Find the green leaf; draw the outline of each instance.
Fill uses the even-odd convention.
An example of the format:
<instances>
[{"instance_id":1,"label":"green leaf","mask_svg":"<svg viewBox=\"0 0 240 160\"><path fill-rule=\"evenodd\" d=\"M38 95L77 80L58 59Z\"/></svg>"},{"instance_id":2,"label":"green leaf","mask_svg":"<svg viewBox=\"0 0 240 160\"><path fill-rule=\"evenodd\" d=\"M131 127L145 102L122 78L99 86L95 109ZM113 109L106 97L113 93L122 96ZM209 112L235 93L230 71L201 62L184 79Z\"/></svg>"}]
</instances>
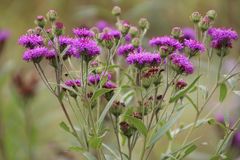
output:
<instances>
[{"instance_id":1,"label":"green leaf","mask_svg":"<svg viewBox=\"0 0 240 160\"><path fill-rule=\"evenodd\" d=\"M95 93L94 91L94 94L91 99L91 101L93 101L97 99L97 98L110 91L112 91L110 89L102 88L98 89Z\"/></svg>"},{"instance_id":2,"label":"green leaf","mask_svg":"<svg viewBox=\"0 0 240 160\"><path fill-rule=\"evenodd\" d=\"M61 128L70 133L71 133L70 129L65 122L62 121L59 125Z\"/></svg>"},{"instance_id":3,"label":"green leaf","mask_svg":"<svg viewBox=\"0 0 240 160\"><path fill-rule=\"evenodd\" d=\"M86 151L84 148L76 146L72 146L68 148L70 149L68 150L73 151L80 151L78 152Z\"/></svg>"},{"instance_id":4,"label":"green leaf","mask_svg":"<svg viewBox=\"0 0 240 160\"><path fill-rule=\"evenodd\" d=\"M137 128L138 131L146 137L147 135L147 129L144 124L141 120L131 116L126 116L123 118L125 118L127 122L134 126L136 128Z\"/></svg>"},{"instance_id":5,"label":"green leaf","mask_svg":"<svg viewBox=\"0 0 240 160\"><path fill-rule=\"evenodd\" d=\"M197 149L197 146L194 144L190 144L192 145L188 146L184 152L184 153L181 158L182 159L186 157L186 156L190 154L195 150Z\"/></svg>"},{"instance_id":6,"label":"green leaf","mask_svg":"<svg viewBox=\"0 0 240 160\"><path fill-rule=\"evenodd\" d=\"M101 147L102 143L102 138L101 137L93 136L94 137L90 137L89 142L89 144L92 148L97 149Z\"/></svg>"},{"instance_id":7,"label":"green leaf","mask_svg":"<svg viewBox=\"0 0 240 160\"><path fill-rule=\"evenodd\" d=\"M107 104L101 114L98 120L98 123L100 127L102 123L108 112L112 105L114 101L117 97L119 94L121 90L120 88L119 90L115 91L115 93L108 103Z\"/></svg>"},{"instance_id":8,"label":"green leaf","mask_svg":"<svg viewBox=\"0 0 240 160\"><path fill-rule=\"evenodd\" d=\"M147 146L149 147L156 143L161 137L165 135L170 128L175 124L182 114L183 112L183 110L182 110L178 112L177 112L175 116L161 127L154 133L153 134L151 137L149 142Z\"/></svg>"},{"instance_id":9,"label":"green leaf","mask_svg":"<svg viewBox=\"0 0 240 160\"><path fill-rule=\"evenodd\" d=\"M227 95L227 85L225 83L221 83L220 86L220 92L219 101L222 102L223 102Z\"/></svg>"},{"instance_id":10,"label":"green leaf","mask_svg":"<svg viewBox=\"0 0 240 160\"><path fill-rule=\"evenodd\" d=\"M178 91L175 95L171 97L169 102L171 103L181 98L182 97L195 86L196 82L200 79L201 75L199 75L189 86L182 90Z\"/></svg>"}]
</instances>

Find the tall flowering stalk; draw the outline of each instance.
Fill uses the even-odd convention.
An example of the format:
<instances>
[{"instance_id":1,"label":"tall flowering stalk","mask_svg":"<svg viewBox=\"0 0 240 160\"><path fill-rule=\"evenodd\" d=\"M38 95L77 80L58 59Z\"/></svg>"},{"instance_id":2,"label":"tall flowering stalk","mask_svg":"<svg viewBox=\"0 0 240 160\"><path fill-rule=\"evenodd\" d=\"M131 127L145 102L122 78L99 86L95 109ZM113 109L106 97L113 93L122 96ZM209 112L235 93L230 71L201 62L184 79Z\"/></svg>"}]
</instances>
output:
<instances>
[{"instance_id":1,"label":"tall flowering stalk","mask_svg":"<svg viewBox=\"0 0 240 160\"><path fill-rule=\"evenodd\" d=\"M47 18L39 15L36 19L37 28L31 29L24 35L19 38L19 44L26 48L22 59L28 62L32 62L48 89L57 98L69 124L62 122L60 126L75 137L79 144L72 148L79 150L86 159L108 159L131 160L136 159L145 160L150 159L151 154L157 142L167 135L169 144L165 153L161 153L161 159L183 159L197 148L195 141L189 140L194 129L206 123L214 124L213 120L209 117L213 111L211 111L202 119L203 112L217 89L220 88L220 99L221 103L226 97L227 89L226 81L240 74L232 74L233 69L225 78L221 76L222 63L232 45L233 40L239 39L237 34L233 29L212 28L217 14L212 9L203 18L198 12L194 12L190 17L194 25L195 31L183 30L178 27L174 27L170 35L153 37L149 42L152 52L142 47L142 42L150 26L146 18L141 18L137 27L121 19L121 8L115 6L111 12L117 18L116 28L104 22L98 23L96 27L90 28L73 28L74 38L64 34L64 26L61 22L57 22L57 13L52 10L47 13ZM210 55L203 52L209 52L210 48L215 50L220 59L216 84L210 92L205 95L205 100L200 100L199 85L203 76L200 72L200 57ZM197 114L193 123L178 128L178 122L187 106L192 106ZM176 150L172 147L177 135L186 130L189 130L182 144ZM113 134L116 138L115 145L117 151L104 142L107 134ZM218 148L213 157L222 156L225 152L225 148ZM220 142L220 146L224 146L232 132L233 127L227 133L227 138ZM55 79L52 83L51 76L47 74L48 67L55 73ZM111 128L106 130L109 119L111 123ZM198 59L198 66L194 65L192 61ZM140 154L135 154L140 145L141 149ZM192 99L195 91L197 95L196 100ZM43 66L44 61L48 61L48 66ZM193 80L187 80L190 74ZM70 108L74 115L70 116ZM77 122L72 121L75 116ZM239 126L237 121L234 127Z\"/></svg>"}]
</instances>

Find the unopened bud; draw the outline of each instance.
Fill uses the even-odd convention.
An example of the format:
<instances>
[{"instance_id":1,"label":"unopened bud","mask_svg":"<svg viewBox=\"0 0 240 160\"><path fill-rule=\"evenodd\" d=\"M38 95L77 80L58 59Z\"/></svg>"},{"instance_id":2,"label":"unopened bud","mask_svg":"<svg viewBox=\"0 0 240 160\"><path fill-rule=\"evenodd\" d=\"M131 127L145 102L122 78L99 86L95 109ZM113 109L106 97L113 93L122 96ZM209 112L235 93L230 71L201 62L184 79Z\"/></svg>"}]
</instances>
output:
<instances>
[{"instance_id":1,"label":"unopened bud","mask_svg":"<svg viewBox=\"0 0 240 160\"><path fill-rule=\"evenodd\" d=\"M116 15L116 17L121 15L121 8L119 6L115 6L114 8L113 6L112 13L115 17Z\"/></svg>"},{"instance_id":2,"label":"unopened bud","mask_svg":"<svg viewBox=\"0 0 240 160\"><path fill-rule=\"evenodd\" d=\"M56 22L53 27L53 33L58 36L62 35L64 30L64 26L62 22Z\"/></svg>"},{"instance_id":3,"label":"unopened bud","mask_svg":"<svg viewBox=\"0 0 240 160\"><path fill-rule=\"evenodd\" d=\"M127 35L129 31L130 27L130 25L129 24L124 22L120 27L120 32L121 30L122 35Z\"/></svg>"},{"instance_id":4,"label":"unopened bud","mask_svg":"<svg viewBox=\"0 0 240 160\"><path fill-rule=\"evenodd\" d=\"M44 16L37 16L35 22L36 25L42 28L44 28L44 27L46 24L46 20Z\"/></svg>"},{"instance_id":5,"label":"unopened bud","mask_svg":"<svg viewBox=\"0 0 240 160\"><path fill-rule=\"evenodd\" d=\"M217 15L216 11L214 10L209 10L206 14L210 19L214 21L216 19Z\"/></svg>"},{"instance_id":6,"label":"unopened bud","mask_svg":"<svg viewBox=\"0 0 240 160\"><path fill-rule=\"evenodd\" d=\"M134 48L138 48L140 44L140 42L139 38L134 38L134 40L133 38L131 42L134 47Z\"/></svg>"},{"instance_id":7,"label":"unopened bud","mask_svg":"<svg viewBox=\"0 0 240 160\"><path fill-rule=\"evenodd\" d=\"M206 17L202 18L198 25L199 25L199 27L203 33L204 32L207 31L210 26L211 20L208 16L204 16Z\"/></svg>"},{"instance_id":8,"label":"unopened bud","mask_svg":"<svg viewBox=\"0 0 240 160\"><path fill-rule=\"evenodd\" d=\"M51 22L54 22L57 18L57 12L54 10L49 10L46 15L48 20Z\"/></svg>"},{"instance_id":9,"label":"unopened bud","mask_svg":"<svg viewBox=\"0 0 240 160\"><path fill-rule=\"evenodd\" d=\"M149 29L149 23L147 19L145 18L141 18L138 23L139 27L143 30L145 29Z\"/></svg>"},{"instance_id":10,"label":"unopened bud","mask_svg":"<svg viewBox=\"0 0 240 160\"><path fill-rule=\"evenodd\" d=\"M28 34L30 35L35 34L35 30L33 29L28 29L27 31L27 35Z\"/></svg>"},{"instance_id":11,"label":"unopened bud","mask_svg":"<svg viewBox=\"0 0 240 160\"><path fill-rule=\"evenodd\" d=\"M138 31L137 27L131 26L129 30L129 32L131 35L131 37L136 37L138 35Z\"/></svg>"},{"instance_id":12,"label":"unopened bud","mask_svg":"<svg viewBox=\"0 0 240 160\"><path fill-rule=\"evenodd\" d=\"M183 33L180 27L174 27L171 32L171 35L174 37L172 38L178 39L183 36Z\"/></svg>"},{"instance_id":13,"label":"unopened bud","mask_svg":"<svg viewBox=\"0 0 240 160\"><path fill-rule=\"evenodd\" d=\"M194 23L198 23L199 22L201 18L201 14L198 12L193 12L191 16L190 15L190 20Z\"/></svg>"}]
</instances>

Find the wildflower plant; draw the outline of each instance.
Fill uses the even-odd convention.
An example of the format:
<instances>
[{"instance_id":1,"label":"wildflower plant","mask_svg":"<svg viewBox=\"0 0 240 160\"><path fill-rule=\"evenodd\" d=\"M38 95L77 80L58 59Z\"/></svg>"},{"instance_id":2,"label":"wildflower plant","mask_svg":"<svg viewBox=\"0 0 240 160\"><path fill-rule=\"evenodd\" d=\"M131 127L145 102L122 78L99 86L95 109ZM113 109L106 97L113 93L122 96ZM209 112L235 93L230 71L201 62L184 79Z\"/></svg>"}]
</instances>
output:
<instances>
[{"instance_id":1,"label":"wildflower plant","mask_svg":"<svg viewBox=\"0 0 240 160\"><path fill-rule=\"evenodd\" d=\"M143 48L142 42L150 26L146 18L141 18L137 27L121 18L121 8L115 6L111 12L116 18L116 28L103 21L92 28L73 28L73 36L65 35L63 23L59 22L55 11L49 11L46 17L38 16L35 21L37 27L29 30L26 34L19 38L19 44L26 48L22 60L32 63L50 92L56 97L68 122L61 122L60 126L75 137L78 145L70 148L80 151L86 159L108 159L129 160L136 159L143 160L150 159L152 151L158 142L167 137L169 144L165 151L159 155L160 159L183 159L197 149L196 143L198 139L189 139L195 129L204 124L217 124L210 116L217 107L213 107L205 116L206 107L216 91L220 90L219 99L221 103L227 96L228 80L239 76L239 72L233 74L234 69L239 65L239 60L230 72L223 76L221 72L222 64L232 46L232 42L238 39L238 34L231 29L213 27L216 17L216 12L212 10L202 17L197 11L189 17L193 23L195 30L187 28L183 31L178 27L174 27L170 35L156 36L149 40L149 48ZM210 68L214 57L220 61L217 72L215 86L202 85L202 78L210 74L201 71L202 57L207 57ZM231 136L240 121L238 119L231 128L225 128L226 134L217 146L216 151L209 159L219 159L227 155L225 150ZM180 118L191 106L195 112L195 119L192 123L185 125L179 125ZM181 132L187 132L182 144L173 147L175 140ZM108 135L115 135L116 139L112 148L107 139ZM54 73L50 75L49 70Z\"/></svg>"}]
</instances>

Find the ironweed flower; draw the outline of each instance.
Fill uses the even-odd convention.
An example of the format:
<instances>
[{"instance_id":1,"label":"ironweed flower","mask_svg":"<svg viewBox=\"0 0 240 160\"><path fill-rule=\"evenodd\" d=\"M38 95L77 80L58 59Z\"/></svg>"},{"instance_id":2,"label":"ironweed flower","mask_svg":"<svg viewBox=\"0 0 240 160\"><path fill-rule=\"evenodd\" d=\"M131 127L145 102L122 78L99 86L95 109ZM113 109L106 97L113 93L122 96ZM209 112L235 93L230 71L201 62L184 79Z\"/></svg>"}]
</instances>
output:
<instances>
[{"instance_id":1,"label":"ironweed flower","mask_svg":"<svg viewBox=\"0 0 240 160\"><path fill-rule=\"evenodd\" d=\"M63 83L67 86L70 87L80 87L81 85L81 81L78 79L74 79L76 80L67 80Z\"/></svg>"},{"instance_id":2,"label":"ironweed flower","mask_svg":"<svg viewBox=\"0 0 240 160\"><path fill-rule=\"evenodd\" d=\"M188 84L184 81L186 80L181 79L177 81L176 84L176 88L179 90L184 89L187 85Z\"/></svg>"},{"instance_id":3,"label":"ironweed flower","mask_svg":"<svg viewBox=\"0 0 240 160\"><path fill-rule=\"evenodd\" d=\"M75 35L79 38L90 38L94 37L94 32L86 28L74 28L73 31L74 35Z\"/></svg>"},{"instance_id":4,"label":"ironweed flower","mask_svg":"<svg viewBox=\"0 0 240 160\"><path fill-rule=\"evenodd\" d=\"M23 56L23 60L28 61L33 61L35 63L39 63L41 61L42 57L44 57L46 54L47 56L49 51L48 48L44 47L37 47L33 49L29 49L24 52Z\"/></svg>"},{"instance_id":5,"label":"ironweed flower","mask_svg":"<svg viewBox=\"0 0 240 160\"><path fill-rule=\"evenodd\" d=\"M177 73L181 74L185 73L186 74L192 74L194 70L193 65L189 59L189 57L188 59L185 55L177 53L174 53L170 55L170 60L173 68Z\"/></svg>"},{"instance_id":6,"label":"ironweed flower","mask_svg":"<svg viewBox=\"0 0 240 160\"><path fill-rule=\"evenodd\" d=\"M106 28L111 28L111 25L107 22L103 20L98 21L95 25L99 30L101 32Z\"/></svg>"},{"instance_id":7,"label":"ironweed flower","mask_svg":"<svg viewBox=\"0 0 240 160\"><path fill-rule=\"evenodd\" d=\"M208 34L211 38L211 46L214 48L220 50L218 49L225 48L232 48L232 42L233 40L237 40L238 39L238 35L237 32L231 29L225 28L211 28L208 30Z\"/></svg>"},{"instance_id":8,"label":"ironweed flower","mask_svg":"<svg viewBox=\"0 0 240 160\"><path fill-rule=\"evenodd\" d=\"M158 37L152 38L149 42L150 45L154 47L159 47L157 48L163 47L163 46L167 48L168 55L169 54L170 54L177 50L181 50L183 47L183 45L177 40L171 37L167 36L162 36L164 37Z\"/></svg>"},{"instance_id":9,"label":"ironweed flower","mask_svg":"<svg viewBox=\"0 0 240 160\"><path fill-rule=\"evenodd\" d=\"M115 117L119 117L123 112L125 107L125 104L119 101L114 101L109 111L111 112L109 113L112 113Z\"/></svg>"},{"instance_id":10,"label":"ironweed flower","mask_svg":"<svg viewBox=\"0 0 240 160\"><path fill-rule=\"evenodd\" d=\"M127 63L130 64L134 64L137 68L141 69L146 66L148 65L153 66L160 64L161 60L161 59L160 55L156 53L146 52L141 52L139 53L135 53L129 54L127 58L126 59Z\"/></svg>"},{"instance_id":11,"label":"ironweed flower","mask_svg":"<svg viewBox=\"0 0 240 160\"><path fill-rule=\"evenodd\" d=\"M24 35L20 36L20 37L18 41L18 43L24 47L32 49L36 47L44 45L43 44L43 38L41 36L34 34L28 34Z\"/></svg>"},{"instance_id":12,"label":"ironweed flower","mask_svg":"<svg viewBox=\"0 0 240 160\"><path fill-rule=\"evenodd\" d=\"M202 45L202 43L195 40L189 39L188 41L187 38L184 42L184 46L187 47L187 48L189 52L188 52L190 56L191 57L197 54L198 53L203 53L205 51L205 47L203 43Z\"/></svg>"},{"instance_id":13,"label":"ironweed flower","mask_svg":"<svg viewBox=\"0 0 240 160\"><path fill-rule=\"evenodd\" d=\"M122 55L126 57L127 55L128 57L128 54L133 52L135 49L135 47L131 44L124 44L126 45L121 45L118 49L117 51L118 55Z\"/></svg>"},{"instance_id":14,"label":"ironweed flower","mask_svg":"<svg viewBox=\"0 0 240 160\"><path fill-rule=\"evenodd\" d=\"M182 29L183 33L183 38L188 40L191 39L195 40L196 38L196 34L193 28L187 27Z\"/></svg>"}]
</instances>

